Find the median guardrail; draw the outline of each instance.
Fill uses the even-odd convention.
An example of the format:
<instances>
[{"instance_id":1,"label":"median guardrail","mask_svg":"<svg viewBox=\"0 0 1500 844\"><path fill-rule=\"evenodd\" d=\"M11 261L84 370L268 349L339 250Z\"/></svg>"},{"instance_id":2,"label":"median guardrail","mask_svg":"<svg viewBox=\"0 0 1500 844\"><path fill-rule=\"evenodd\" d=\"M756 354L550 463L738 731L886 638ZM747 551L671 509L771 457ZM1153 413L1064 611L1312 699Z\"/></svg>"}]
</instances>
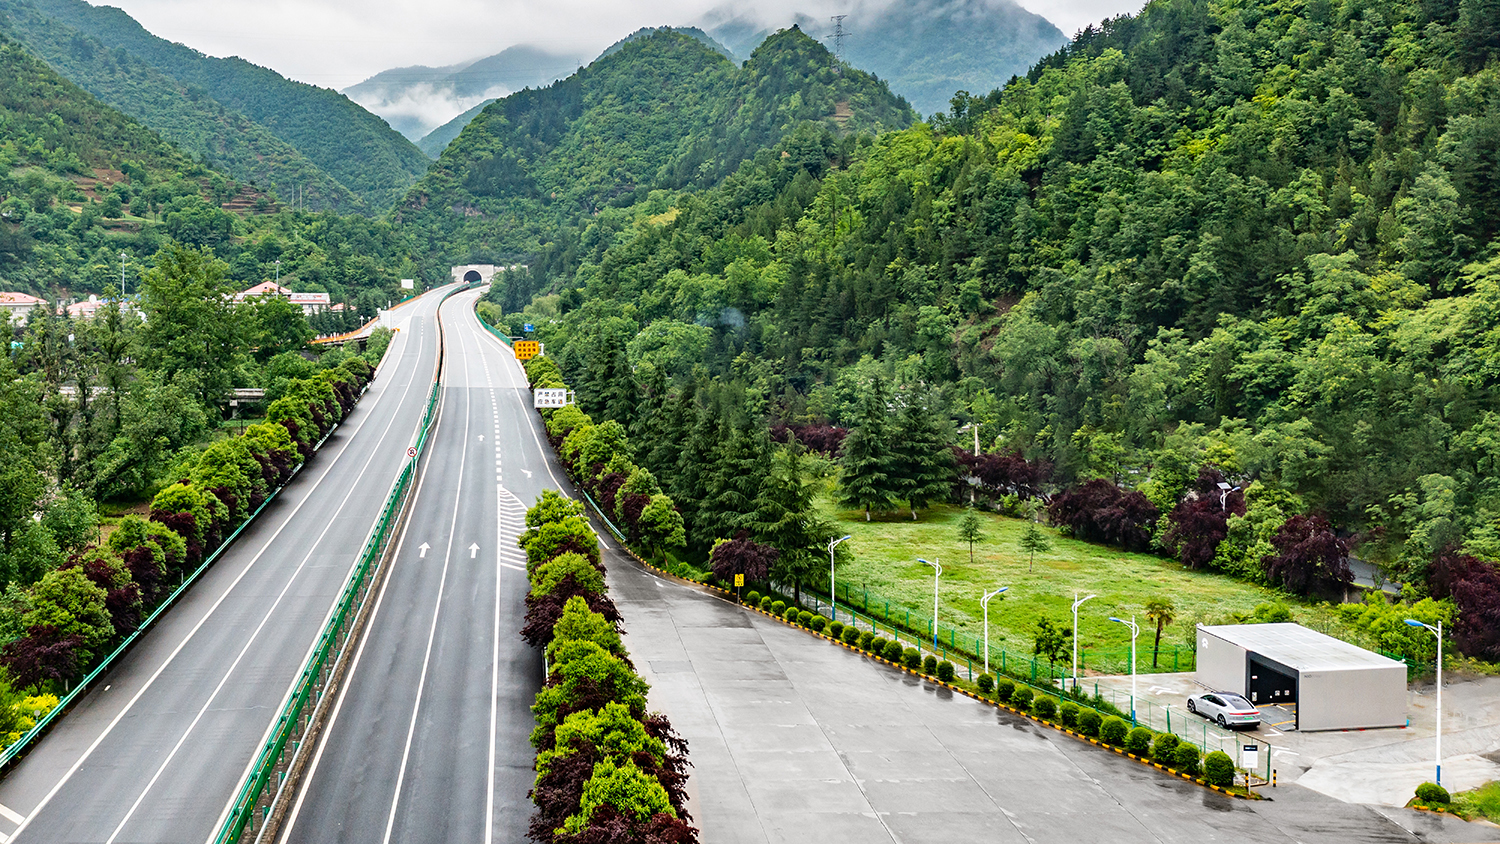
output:
<instances>
[{"instance_id":1,"label":"median guardrail","mask_svg":"<svg viewBox=\"0 0 1500 844\"><path fill-rule=\"evenodd\" d=\"M370 594L374 580L405 505L436 414L442 391L441 373L445 352L440 328L438 368L421 420L412 455L403 467L368 538L311 655L298 676L291 693L236 796L228 814L214 839L217 844L232 844L263 833L281 794L290 768L322 700L339 659L355 631L355 623ZM464 285L443 295L443 301L473 285Z\"/></svg>"}]
</instances>

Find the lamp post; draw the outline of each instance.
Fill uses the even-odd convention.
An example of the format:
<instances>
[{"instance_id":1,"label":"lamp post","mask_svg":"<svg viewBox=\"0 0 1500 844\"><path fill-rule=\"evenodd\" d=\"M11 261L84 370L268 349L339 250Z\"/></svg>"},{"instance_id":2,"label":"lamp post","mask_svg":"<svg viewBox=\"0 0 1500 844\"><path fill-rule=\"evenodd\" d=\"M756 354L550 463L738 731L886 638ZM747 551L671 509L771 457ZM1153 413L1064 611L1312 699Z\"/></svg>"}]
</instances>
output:
<instances>
[{"instance_id":1,"label":"lamp post","mask_svg":"<svg viewBox=\"0 0 1500 844\"><path fill-rule=\"evenodd\" d=\"M934 577L934 607L932 623L933 643L933 648L935 654L938 648L937 639L938 634L937 629L939 585L939 580L942 570L939 562L933 562L918 558L918 562L934 567L935 572Z\"/></svg>"},{"instance_id":2,"label":"lamp post","mask_svg":"<svg viewBox=\"0 0 1500 844\"><path fill-rule=\"evenodd\" d=\"M1131 672L1132 682L1131 705L1131 718L1132 724L1136 723L1136 711L1135 707L1136 689L1136 640L1140 629L1133 616L1129 621L1116 617L1110 617L1108 621L1119 623L1128 627L1132 632L1131 645Z\"/></svg>"},{"instance_id":3,"label":"lamp post","mask_svg":"<svg viewBox=\"0 0 1500 844\"><path fill-rule=\"evenodd\" d=\"M121 262L121 297L123 300L126 296L126 266L127 254L123 251L118 254Z\"/></svg>"},{"instance_id":4,"label":"lamp post","mask_svg":"<svg viewBox=\"0 0 1500 844\"><path fill-rule=\"evenodd\" d=\"M1441 748L1442 722L1442 664L1443 660L1442 641L1442 621L1435 626L1413 619L1408 618L1404 621L1408 626L1425 628L1437 637L1436 683L1437 687L1436 757L1435 783L1441 786L1441 761L1442 757Z\"/></svg>"},{"instance_id":5,"label":"lamp post","mask_svg":"<svg viewBox=\"0 0 1500 844\"><path fill-rule=\"evenodd\" d=\"M828 548L830 559L830 622L836 621L836 588L834 559L834 551L837 546L843 542L850 539L852 535L846 535L830 542Z\"/></svg>"},{"instance_id":6,"label":"lamp post","mask_svg":"<svg viewBox=\"0 0 1500 844\"><path fill-rule=\"evenodd\" d=\"M1221 511L1227 509L1227 496L1232 492L1240 490L1240 487L1231 485L1220 481L1217 485L1221 492Z\"/></svg>"},{"instance_id":7,"label":"lamp post","mask_svg":"<svg viewBox=\"0 0 1500 844\"><path fill-rule=\"evenodd\" d=\"M279 287L279 269L281 261L277 258L274 262L275 270L275 282Z\"/></svg>"},{"instance_id":8,"label":"lamp post","mask_svg":"<svg viewBox=\"0 0 1500 844\"><path fill-rule=\"evenodd\" d=\"M989 674L989 639L988 616L988 604L991 599L998 595L1007 591L1009 587L1001 587L993 591L984 592L981 602L984 619L984 673Z\"/></svg>"},{"instance_id":9,"label":"lamp post","mask_svg":"<svg viewBox=\"0 0 1500 844\"><path fill-rule=\"evenodd\" d=\"M1088 600L1096 598L1093 594L1080 598L1075 590L1075 600L1072 605L1073 621L1073 645L1072 664L1073 690L1077 691L1078 667L1078 608Z\"/></svg>"},{"instance_id":10,"label":"lamp post","mask_svg":"<svg viewBox=\"0 0 1500 844\"><path fill-rule=\"evenodd\" d=\"M980 424L976 421L967 424L959 429L960 433L966 430L972 429L973 435L973 456L977 458L980 454L979 437ZM977 502L977 491L971 482L971 495L970 504L973 505Z\"/></svg>"}]
</instances>

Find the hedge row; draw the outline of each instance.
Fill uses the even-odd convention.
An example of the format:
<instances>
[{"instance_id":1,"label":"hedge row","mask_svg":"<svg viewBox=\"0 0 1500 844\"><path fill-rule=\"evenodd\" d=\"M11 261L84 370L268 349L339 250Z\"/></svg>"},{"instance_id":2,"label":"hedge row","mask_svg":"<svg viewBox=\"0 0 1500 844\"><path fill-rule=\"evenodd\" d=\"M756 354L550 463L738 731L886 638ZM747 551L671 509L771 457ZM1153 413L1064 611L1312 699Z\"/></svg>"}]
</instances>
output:
<instances>
[{"instance_id":1,"label":"hedge row","mask_svg":"<svg viewBox=\"0 0 1500 844\"><path fill-rule=\"evenodd\" d=\"M589 416L574 406L570 405L559 409L543 411L548 437L570 476L626 534L630 543L658 559L686 544L683 518L671 498L665 494L652 474L632 461L633 452L624 426L613 420L596 425ZM526 362L526 373L533 388L564 388L560 373L549 357L541 356Z\"/></svg>"},{"instance_id":2,"label":"hedge row","mask_svg":"<svg viewBox=\"0 0 1500 844\"><path fill-rule=\"evenodd\" d=\"M531 796L536 807L527 837L544 844L603 844L607 842L696 843L697 833L686 811L687 743L674 733L666 716L646 711L647 685L636 673L620 640L619 614L607 593L597 540L585 519L583 506L548 489L528 511L520 545L526 552L529 589L523 639L545 651L549 675L532 708L537 725L532 734L537 775Z\"/></svg>"},{"instance_id":3,"label":"hedge row","mask_svg":"<svg viewBox=\"0 0 1500 844\"><path fill-rule=\"evenodd\" d=\"M268 408L268 421L248 427L242 436L217 441L201 451L186 450L168 475L179 479L160 491L152 501L149 521L128 515L103 547L87 547L36 583L25 597L29 607L22 617L23 634L0 649L0 658L16 688L28 688L48 682L66 683L79 677L84 669L136 628L154 608L278 487L282 485L315 445L352 408L374 371L364 359L352 357L314 377L293 381L285 394Z\"/></svg>"}]
</instances>

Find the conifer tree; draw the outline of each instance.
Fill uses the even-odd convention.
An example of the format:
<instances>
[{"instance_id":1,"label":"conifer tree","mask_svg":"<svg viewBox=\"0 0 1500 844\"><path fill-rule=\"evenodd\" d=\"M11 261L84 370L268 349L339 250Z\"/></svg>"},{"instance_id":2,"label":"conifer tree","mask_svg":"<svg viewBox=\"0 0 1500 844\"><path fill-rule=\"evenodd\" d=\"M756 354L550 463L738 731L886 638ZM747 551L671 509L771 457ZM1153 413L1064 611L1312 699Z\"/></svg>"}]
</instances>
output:
<instances>
[{"instance_id":1,"label":"conifer tree","mask_svg":"<svg viewBox=\"0 0 1500 844\"><path fill-rule=\"evenodd\" d=\"M890 486L896 498L907 501L914 521L917 509L927 507L932 500L945 497L953 486L957 469L949 439L943 431L942 423L925 396L914 392L902 408L894 436L894 469Z\"/></svg>"},{"instance_id":2,"label":"conifer tree","mask_svg":"<svg viewBox=\"0 0 1500 844\"><path fill-rule=\"evenodd\" d=\"M893 490L896 456L891 447L892 427L889 421L888 394L881 379L874 379L864 398L858 419L843 442L840 452L839 500L843 504L863 509L866 520L870 520L872 510L888 510L894 507L897 499Z\"/></svg>"},{"instance_id":3,"label":"conifer tree","mask_svg":"<svg viewBox=\"0 0 1500 844\"><path fill-rule=\"evenodd\" d=\"M676 471L659 475L670 479L670 495L680 508L686 522L689 545L694 549L705 550L715 538L705 528L702 515L709 493L709 482L718 445L724 433L722 419L715 402L711 401L700 407L694 404L692 430L685 438L683 447L676 457Z\"/></svg>"},{"instance_id":4,"label":"conifer tree","mask_svg":"<svg viewBox=\"0 0 1500 844\"><path fill-rule=\"evenodd\" d=\"M756 501L753 530L758 541L776 548L779 554L772 570L780 580L792 583L800 602L800 589L821 561L821 548L832 531L825 521L817 516L813 506L813 487L808 476L805 450L794 436L789 443L773 455L771 471L762 480Z\"/></svg>"},{"instance_id":5,"label":"conifer tree","mask_svg":"<svg viewBox=\"0 0 1500 844\"><path fill-rule=\"evenodd\" d=\"M764 425L747 419L736 425L732 433L724 439L716 454L712 471L709 477L708 494L702 508L701 519L712 536L704 539L732 538L739 530L753 530L755 512L762 482L769 472L771 462L769 433Z\"/></svg>"}]
</instances>

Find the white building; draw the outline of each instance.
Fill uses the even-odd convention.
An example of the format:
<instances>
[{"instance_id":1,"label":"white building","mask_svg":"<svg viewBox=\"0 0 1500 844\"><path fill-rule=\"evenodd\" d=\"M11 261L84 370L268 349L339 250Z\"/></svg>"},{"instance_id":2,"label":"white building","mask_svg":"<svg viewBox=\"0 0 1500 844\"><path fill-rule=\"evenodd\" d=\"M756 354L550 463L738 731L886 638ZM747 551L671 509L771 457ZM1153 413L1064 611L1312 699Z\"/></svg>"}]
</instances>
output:
<instances>
[{"instance_id":1,"label":"white building","mask_svg":"<svg viewBox=\"0 0 1500 844\"><path fill-rule=\"evenodd\" d=\"M0 306L10 323L19 323L24 321L26 317L33 308L46 305L45 300L24 293L14 292L0 292Z\"/></svg>"},{"instance_id":2,"label":"white building","mask_svg":"<svg viewBox=\"0 0 1500 844\"><path fill-rule=\"evenodd\" d=\"M304 314L309 315L329 310L331 305L330 294L318 292L296 293L271 281L265 281L235 295L235 301L239 303L254 297L272 295L285 297L293 304L302 308Z\"/></svg>"}]
</instances>

